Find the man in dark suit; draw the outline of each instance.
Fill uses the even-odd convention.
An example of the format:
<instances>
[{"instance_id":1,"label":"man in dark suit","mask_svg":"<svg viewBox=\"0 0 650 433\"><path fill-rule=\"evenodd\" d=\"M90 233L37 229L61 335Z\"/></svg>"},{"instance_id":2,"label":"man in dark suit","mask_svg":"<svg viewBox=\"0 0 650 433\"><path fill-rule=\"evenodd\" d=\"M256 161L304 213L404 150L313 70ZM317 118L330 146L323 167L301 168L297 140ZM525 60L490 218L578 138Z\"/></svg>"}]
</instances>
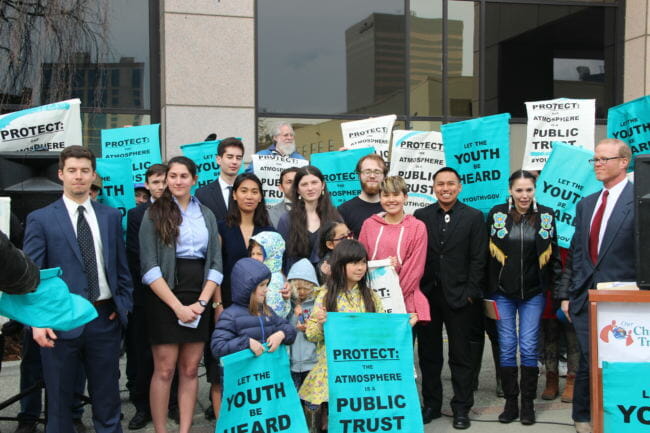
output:
<instances>
[{"instance_id":1,"label":"man in dark suit","mask_svg":"<svg viewBox=\"0 0 650 433\"><path fill-rule=\"evenodd\" d=\"M119 362L121 335L132 306L132 285L122 238L121 213L117 210L90 200L89 193L91 184L96 177L94 154L82 146L68 146L60 154L58 175L63 183L64 196L52 204L31 213L27 218L24 251L41 269L61 267L62 277L71 292L86 298L96 306L98 317L84 326L65 332L60 332L47 328L33 328L34 339L41 347L41 354L48 401L46 430L50 433L74 433L71 410L75 377L81 362L87 374L89 392L92 404L95 431L99 433L118 433L122 431L120 423Z\"/></svg>"},{"instance_id":2,"label":"man in dark suit","mask_svg":"<svg viewBox=\"0 0 650 433\"><path fill-rule=\"evenodd\" d=\"M195 194L196 198L213 212L218 221L225 221L234 182L243 163L244 148L243 143L238 139L230 137L221 140L218 146L216 161L220 168L218 179L198 189ZM206 367L206 378L211 385L210 399L213 403L220 400L220 389L218 383L218 366L211 354L208 345L205 346L204 363ZM207 419L215 419L214 405L210 405L206 410L205 415Z\"/></svg>"},{"instance_id":3,"label":"man in dark suit","mask_svg":"<svg viewBox=\"0 0 650 433\"><path fill-rule=\"evenodd\" d=\"M575 381L572 416L578 433L591 432L591 424L589 381L589 335L588 290L595 289L599 282L628 281L636 281L634 237L635 224L633 186L626 178L627 169L632 157L631 151L627 143L614 139L604 139L597 144L592 162L597 179L603 183L604 189L582 199L576 207L575 232L572 242L571 251L573 261L571 281L568 288L568 293L559 293L556 297L563 299L561 308L573 323L580 346L581 354L580 362Z\"/></svg>"},{"instance_id":4,"label":"man in dark suit","mask_svg":"<svg viewBox=\"0 0 650 433\"><path fill-rule=\"evenodd\" d=\"M422 374L423 421L427 423L441 416L442 396L441 374L443 362L442 324L446 327L449 343L449 364L451 371L454 394L451 405L454 416L453 426L457 429L470 428L469 411L473 405L473 381L470 340L471 326L476 320L475 303L481 302L483 281L487 256L487 232L481 212L457 200L462 187L458 173L453 168L445 167L434 174L434 189L438 202L417 211L413 215L425 223L428 234L427 260L420 288L428 299L431 310L431 321L416 327L419 361Z\"/></svg>"},{"instance_id":5,"label":"man in dark suit","mask_svg":"<svg viewBox=\"0 0 650 433\"><path fill-rule=\"evenodd\" d=\"M229 199L232 192L232 186L237 176L242 164L244 152L244 147L242 142L238 139L231 137L219 141L216 160L220 170L218 179L198 189L195 194L196 198L213 212L218 222L225 220L228 208Z\"/></svg>"},{"instance_id":6,"label":"man in dark suit","mask_svg":"<svg viewBox=\"0 0 650 433\"><path fill-rule=\"evenodd\" d=\"M127 258L130 272L133 278L133 311L130 315L126 334L127 368L132 362L135 382L132 386L131 399L136 409L136 413L127 426L132 430L140 429L146 426L151 419L149 400L149 390L153 367L153 360L148 335L145 308L145 292L146 288L141 282L139 250L139 231L145 212L153 202L159 198L165 190L167 166L162 164L152 164L145 173L145 188L150 192L150 199L127 212L127 225L126 246ZM176 406L175 399L170 399L170 405Z\"/></svg>"}]
</instances>

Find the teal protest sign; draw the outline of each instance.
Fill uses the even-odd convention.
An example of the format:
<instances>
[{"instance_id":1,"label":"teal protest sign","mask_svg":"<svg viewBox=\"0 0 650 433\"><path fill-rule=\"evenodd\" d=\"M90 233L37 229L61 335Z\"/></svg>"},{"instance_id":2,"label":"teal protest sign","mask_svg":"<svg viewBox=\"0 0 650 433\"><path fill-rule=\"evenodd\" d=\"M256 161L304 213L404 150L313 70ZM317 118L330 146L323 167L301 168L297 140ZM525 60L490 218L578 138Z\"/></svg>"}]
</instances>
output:
<instances>
[{"instance_id":1,"label":"teal protest sign","mask_svg":"<svg viewBox=\"0 0 650 433\"><path fill-rule=\"evenodd\" d=\"M650 95L642 97L608 109L607 132L607 137L619 139L627 143L631 148L633 156L650 153ZM629 168L630 172L634 167L634 161L632 160Z\"/></svg>"},{"instance_id":2,"label":"teal protest sign","mask_svg":"<svg viewBox=\"0 0 650 433\"><path fill-rule=\"evenodd\" d=\"M461 178L462 188L459 199L469 205L487 213L495 205L505 202L508 192L507 180L509 176L509 125L510 113L504 113L490 116L442 125L441 129L443 137L445 158L447 165L457 170Z\"/></svg>"},{"instance_id":3,"label":"teal protest sign","mask_svg":"<svg viewBox=\"0 0 650 433\"><path fill-rule=\"evenodd\" d=\"M101 131L102 157L106 159L113 158L129 158L132 164L134 182L139 183L145 182L145 175L146 171L151 165L162 162L159 139L159 124L137 126L102 130Z\"/></svg>"},{"instance_id":4,"label":"teal protest sign","mask_svg":"<svg viewBox=\"0 0 650 433\"><path fill-rule=\"evenodd\" d=\"M650 430L650 383L646 378L650 378L650 363L635 363L617 362L613 363L604 361L602 370L604 422L604 433L636 433ZM646 380L637 380L645 376Z\"/></svg>"},{"instance_id":5,"label":"teal protest sign","mask_svg":"<svg viewBox=\"0 0 650 433\"><path fill-rule=\"evenodd\" d=\"M218 146L221 140L208 141L183 145L181 147L183 155L193 160L197 166L198 181L192 190L192 195L200 187L204 186L216 180L219 176L220 168L216 161ZM244 172L244 164L241 165L238 175Z\"/></svg>"},{"instance_id":6,"label":"teal protest sign","mask_svg":"<svg viewBox=\"0 0 650 433\"><path fill-rule=\"evenodd\" d=\"M364 156L376 152L373 147L362 148L340 151L317 153L311 155L311 164L319 168L326 179L327 187L334 205L338 206L344 202L351 199L360 194L361 191L358 177L355 171L356 165L359 159Z\"/></svg>"},{"instance_id":7,"label":"teal protest sign","mask_svg":"<svg viewBox=\"0 0 650 433\"><path fill-rule=\"evenodd\" d=\"M593 155L592 151L560 142L552 142L553 149L545 166L536 183L536 198L538 202L553 209L555 214L555 220L558 237L558 246L568 249L575 230L574 222L577 203L584 197L593 193L602 188L602 184L596 179L593 168L589 162Z\"/></svg>"},{"instance_id":8,"label":"teal protest sign","mask_svg":"<svg viewBox=\"0 0 650 433\"><path fill-rule=\"evenodd\" d=\"M122 214L122 227L124 232L126 232L126 212L130 209L136 206L135 200L133 174L131 160L127 158L99 158L96 160L97 168L96 170L98 175L102 180L102 188L97 200L102 203L120 210Z\"/></svg>"},{"instance_id":9,"label":"teal protest sign","mask_svg":"<svg viewBox=\"0 0 650 433\"><path fill-rule=\"evenodd\" d=\"M328 369L329 399L329 411L328 432L333 433L355 433L380 431L418 433L424 431L414 375L413 360L412 331L406 314L372 313L328 313L324 326Z\"/></svg>"},{"instance_id":10,"label":"teal protest sign","mask_svg":"<svg viewBox=\"0 0 650 433\"><path fill-rule=\"evenodd\" d=\"M211 141L182 145L181 148L183 155L194 161L197 166L198 181L192 190L192 194L197 189L212 182L218 178L219 174L219 167L216 161L218 142L218 141Z\"/></svg>"},{"instance_id":11,"label":"teal protest sign","mask_svg":"<svg viewBox=\"0 0 650 433\"><path fill-rule=\"evenodd\" d=\"M274 353L265 352L257 357L248 349L223 357L220 361L224 369L224 378L222 402L215 433L264 433L271 432L302 433L308 430L297 391L290 375L290 367L286 347L280 346Z\"/></svg>"},{"instance_id":12,"label":"teal protest sign","mask_svg":"<svg viewBox=\"0 0 650 433\"><path fill-rule=\"evenodd\" d=\"M40 274L40 282L35 292L22 295L11 295L0 292L0 314L29 326L49 328L60 331L67 331L86 324L98 316L96 308L90 302L81 296L71 293L65 282L61 279L62 271L58 268L41 269Z\"/></svg>"}]
</instances>

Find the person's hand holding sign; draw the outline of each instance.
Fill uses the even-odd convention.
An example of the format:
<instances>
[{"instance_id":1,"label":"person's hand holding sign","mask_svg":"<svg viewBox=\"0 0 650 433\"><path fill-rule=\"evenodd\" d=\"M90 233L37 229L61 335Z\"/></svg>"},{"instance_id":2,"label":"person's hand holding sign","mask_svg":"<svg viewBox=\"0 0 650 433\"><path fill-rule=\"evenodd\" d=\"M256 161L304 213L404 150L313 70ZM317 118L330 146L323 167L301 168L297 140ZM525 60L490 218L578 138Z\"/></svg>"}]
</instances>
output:
<instances>
[{"instance_id":1,"label":"person's hand holding sign","mask_svg":"<svg viewBox=\"0 0 650 433\"><path fill-rule=\"evenodd\" d=\"M256 355L254 356L259 356L264 352L264 348L262 344L256 340L251 338L249 340L249 344L250 350Z\"/></svg>"},{"instance_id":2,"label":"person's hand holding sign","mask_svg":"<svg viewBox=\"0 0 650 433\"><path fill-rule=\"evenodd\" d=\"M274 352L281 344L285 337L285 335L283 331L278 331L269 336L266 342L270 345L268 351L270 352Z\"/></svg>"},{"instance_id":3,"label":"person's hand holding sign","mask_svg":"<svg viewBox=\"0 0 650 433\"><path fill-rule=\"evenodd\" d=\"M311 317L312 320L315 320L318 324L322 326L322 325L326 320L327 312L323 310L319 310L319 311L314 312Z\"/></svg>"}]
</instances>

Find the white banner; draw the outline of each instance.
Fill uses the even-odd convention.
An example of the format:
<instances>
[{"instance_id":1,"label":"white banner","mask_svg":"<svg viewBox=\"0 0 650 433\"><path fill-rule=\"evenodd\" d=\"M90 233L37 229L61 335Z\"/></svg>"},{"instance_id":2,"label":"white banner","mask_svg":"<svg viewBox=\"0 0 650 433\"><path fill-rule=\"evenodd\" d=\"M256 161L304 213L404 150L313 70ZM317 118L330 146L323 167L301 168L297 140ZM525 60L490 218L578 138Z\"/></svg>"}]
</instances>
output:
<instances>
[{"instance_id":1,"label":"white banner","mask_svg":"<svg viewBox=\"0 0 650 433\"><path fill-rule=\"evenodd\" d=\"M59 151L70 145L82 145L81 121L80 116L80 99L72 99L64 101L10 113L0 116L0 151Z\"/></svg>"},{"instance_id":2,"label":"white banner","mask_svg":"<svg viewBox=\"0 0 650 433\"><path fill-rule=\"evenodd\" d=\"M390 257L386 259L368 261L369 278L368 278L370 287L374 290L381 299L385 313L394 313L405 314L406 310L402 292L399 282L399 277L391 263Z\"/></svg>"},{"instance_id":3,"label":"white banner","mask_svg":"<svg viewBox=\"0 0 650 433\"><path fill-rule=\"evenodd\" d=\"M11 197L0 197L0 229L8 238L10 235L10 226L11 204Z\"/></svg>"},{"instance_id":4,"label":"white banner","mask_svg":"<svg viewBox=\"0 0 650 433\"><path fill-rule=\"evenodd\" d=\"M285 157L278 155L261 155L253 154L252 159L253 169L255 174L261 181L264 189L265 203L268 207L278 203L283 200L284 194L279 189L281 172L286 169L292 167L302 167L309 164L309 160Z\"/></svg>"},{"instance_id":5,"label":"white banner","mask_svg":"<svg viewBox=\"0 0 650 433\"><path fill-rule=\"evenodd\" d=\"M341 127L344 147L353 149L357 148L374 147L377 154L381 155L387 161L392 129L397 115L387 115L385 116L377 117L360 120L341 123Z\"/></svg>"},{"instance_id":6,"label":"white banner","mask_svg":"<svg viewBox=\"0 0 650 433\"><path fill-rule=\"evenodd\" d=\"M445 159L441 133L437 131L420 131L394 130L389 175L393 176L398 175L404 178L409 188L408 199L405 205L405 212L410 215L416 210L429 205L437 201L433 188L433 175L441 168L445 166Z\"/></svg>"},{"instance_id":7,"label":"white banner","mask_svg":"<svg viewBox=\"0 0 650 433\"><path fill-rule=\"evenodd\" d=\"M595 99L575 99L559 98L554 100L525 102L528 116L526 146L522 168L526 170L542 170L552 150L552 142L557 141L584 148L593 151L594 147L595 119Z\"/></svg>"},{"instance_id":8,"label":"white banner","mask_svg":"<svg viewBox=\"0 0 650 433\"><path fill-rule=\"evenodd\" d=\"M612 362L650 362L650 303L600 303L598 307L597 327L598 339L598 357L600 367L603 361Z\"/></svg>"}]
</instances>

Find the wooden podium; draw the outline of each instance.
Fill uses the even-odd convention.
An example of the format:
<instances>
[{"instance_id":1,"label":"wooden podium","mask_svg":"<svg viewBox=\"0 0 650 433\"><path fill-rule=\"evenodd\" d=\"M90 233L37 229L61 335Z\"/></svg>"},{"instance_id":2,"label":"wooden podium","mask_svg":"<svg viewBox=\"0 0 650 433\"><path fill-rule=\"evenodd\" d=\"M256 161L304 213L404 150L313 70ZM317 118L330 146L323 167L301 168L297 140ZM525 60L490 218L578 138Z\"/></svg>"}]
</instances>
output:
<instances>
[{"instance_id":1,"label":"wooden podium","mask_svg":"<svg viewBox=\"0 0 650 433\"><path fill-rule=\"evenodd\" d=\"M598 340L599 336L598 323L598 312L599 304L612 303L619 303L650 304L650 290L589 290L590 349L590 368L591 414L593 426L593 433L616 433L614 432L604 432L603 411L603 400L602 369L599 365L599 347Z\"/></svg>"}]
</instances>

